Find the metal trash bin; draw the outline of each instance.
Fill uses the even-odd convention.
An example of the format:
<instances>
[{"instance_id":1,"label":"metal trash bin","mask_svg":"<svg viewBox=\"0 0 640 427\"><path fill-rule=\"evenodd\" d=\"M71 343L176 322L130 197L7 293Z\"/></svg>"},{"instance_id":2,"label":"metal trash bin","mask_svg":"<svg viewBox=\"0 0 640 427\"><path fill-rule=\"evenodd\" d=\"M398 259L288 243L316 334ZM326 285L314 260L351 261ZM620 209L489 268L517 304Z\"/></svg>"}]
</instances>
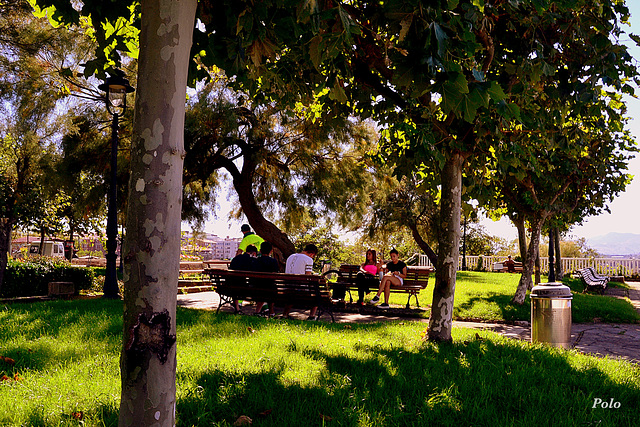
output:
<instances>
[{"instance_id":1,"label":"metal trash bin","mask_svg":"<svg viewBox=\"0 0 640 427\"><path fill-rule=\"evenodd\" d=\"M569 287L564 285L560 282L552 282L537 285L533 288L530 295L531 299L531 339L533 343L540 342L567 349L571 348L571 329L572 323L571 308L572 294Z\"/></svg>"}]
</instances>

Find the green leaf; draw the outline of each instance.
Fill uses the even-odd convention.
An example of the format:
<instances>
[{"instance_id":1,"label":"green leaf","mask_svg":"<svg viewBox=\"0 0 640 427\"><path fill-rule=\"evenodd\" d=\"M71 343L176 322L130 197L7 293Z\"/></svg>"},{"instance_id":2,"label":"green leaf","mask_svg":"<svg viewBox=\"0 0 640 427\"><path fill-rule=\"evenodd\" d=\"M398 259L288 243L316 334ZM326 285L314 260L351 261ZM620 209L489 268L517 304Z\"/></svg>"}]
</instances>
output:
<instances>
[{"instance_id":1,"label":"green leaf","mask_svg":"<svg viewBox=\"0 0 640 427\"><path fill-rule=\"evenodd\" d=\"M506 98L506 94L504 92L502 88L496 81L492 81L490 86L487 90L487 92L493 101L501 101L505 99Z\"/></svg>"}]
</instances>

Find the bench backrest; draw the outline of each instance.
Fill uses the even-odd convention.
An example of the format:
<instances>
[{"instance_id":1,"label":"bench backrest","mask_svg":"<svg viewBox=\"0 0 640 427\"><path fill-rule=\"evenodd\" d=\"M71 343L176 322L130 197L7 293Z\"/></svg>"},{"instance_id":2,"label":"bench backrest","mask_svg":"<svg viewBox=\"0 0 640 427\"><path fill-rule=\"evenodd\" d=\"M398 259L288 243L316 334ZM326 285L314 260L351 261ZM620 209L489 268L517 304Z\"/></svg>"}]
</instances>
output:
<instances>
[{"instance_id":1,"label":"bench backrest","mask_svg":"<svg viewBox=\"0 0 640 427\"><path fill-rule=\"evenodd\" d=\"M426 288L428 283L429 274L434 270L430 267L407 266L407 275L404 281L404 286L419 286L422 288ZM347 264L342 264L339 269L340 273L340 277L337 281L344 281L352 284L361 266L357 265Z\"/></svg>"},{"instance_id":2,"label":"bench backrest","mask_svg":"<svg viewBox=\"0 0 640 427\"><path fill-rule=\"evenodd\" d=\"M322 276L279 273L269 273L235 270L213 269L207 269L206 273L211 277L214 287L218 293L238 299L244 299L258 301L283 302L291 302L300 307L330 304L331 300L329 291L326 285L326 281Z\"/></svg>"}]
</instances>

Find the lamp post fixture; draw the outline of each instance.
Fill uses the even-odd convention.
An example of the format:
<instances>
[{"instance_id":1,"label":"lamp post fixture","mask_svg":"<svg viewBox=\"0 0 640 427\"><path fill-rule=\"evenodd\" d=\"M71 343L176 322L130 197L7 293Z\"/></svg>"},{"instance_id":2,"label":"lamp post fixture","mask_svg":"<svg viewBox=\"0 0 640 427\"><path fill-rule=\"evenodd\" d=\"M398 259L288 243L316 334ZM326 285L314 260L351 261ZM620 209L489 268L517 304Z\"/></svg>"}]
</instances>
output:
<instances>
[{"instance_id":1,"label":"lamp post fixture","mask_svg":"<svg viewBox=\"0 0 640 427\"><path fill-rule=\"evenodd\" d=\"M99 85L98 89L106 93L105 100L107 110L113 117L112 123L111 156L110 162L111 172L108 196L108 205L106 234L107 238L106 271L103 292L105 298L120 299L119 293L116 267L117 231L117 157L119 116L124 114L126 107L126 94L134 91L122 71L117 70L105 79L105 83Z\"/></svg>"}]
</instances>

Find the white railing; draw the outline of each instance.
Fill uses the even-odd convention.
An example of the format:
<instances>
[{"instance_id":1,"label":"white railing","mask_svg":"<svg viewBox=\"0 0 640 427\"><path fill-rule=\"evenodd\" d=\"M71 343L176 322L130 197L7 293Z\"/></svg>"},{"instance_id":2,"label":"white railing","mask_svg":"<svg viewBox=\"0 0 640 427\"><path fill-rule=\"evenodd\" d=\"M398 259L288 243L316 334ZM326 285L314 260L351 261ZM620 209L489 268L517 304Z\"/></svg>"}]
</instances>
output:
<instances>
[{"instance_id":1,"label":"white railing","mask_svg":"<svg viewBox=\"0 0 640 427\"><path fill-rule=\"evenodd\" d=\"M562 266L564 273L571 273L577 270L588 267L594 267L597 273L609 275L623 275L640 274L640 259L620 258L562 258ZM482 269L486 271L492 271L493 263L503 261L507 258L503 256L466 256L466 265L468 270L477 270L481 258ZM419 255L419 265L424 266L433 266L426 255ZM541 258L541 270L544 275L548 272L548 258ZM462 256L460 256L458 269L462 270Z\"/></svg>"}]
</instances>

